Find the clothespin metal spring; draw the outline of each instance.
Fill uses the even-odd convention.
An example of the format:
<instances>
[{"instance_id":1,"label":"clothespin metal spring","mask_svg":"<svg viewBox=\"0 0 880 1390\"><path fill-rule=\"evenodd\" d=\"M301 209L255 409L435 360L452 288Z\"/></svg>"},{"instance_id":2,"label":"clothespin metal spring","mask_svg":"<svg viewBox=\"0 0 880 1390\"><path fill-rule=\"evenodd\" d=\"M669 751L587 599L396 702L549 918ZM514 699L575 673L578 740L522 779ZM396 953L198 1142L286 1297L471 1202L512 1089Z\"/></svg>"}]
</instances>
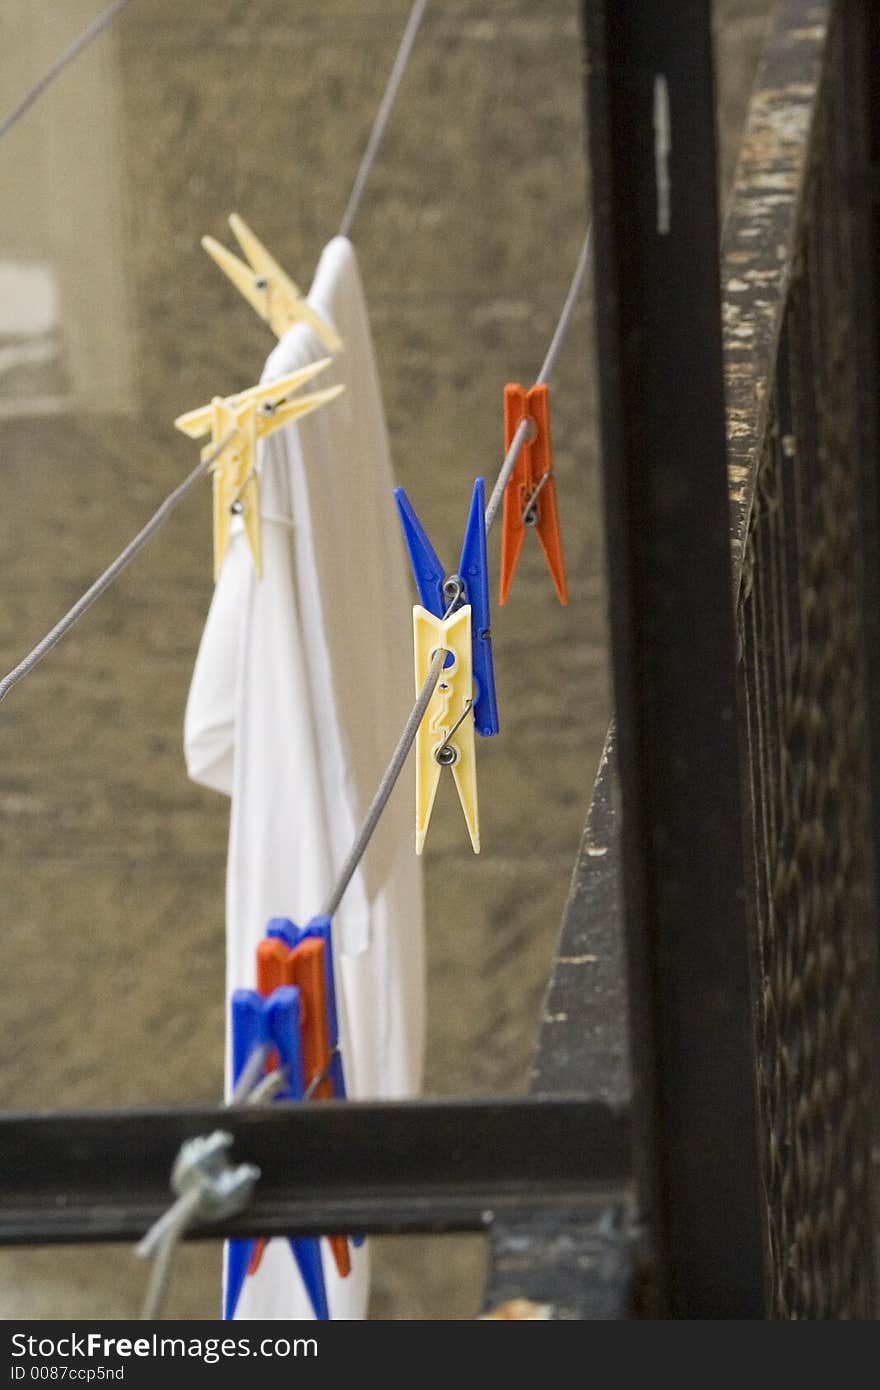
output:
<instances>
[{"instance_id":1,"label":"clothespin metal spring","mask_svg":"<svg viewBox=\"0 0 880 1390\"><path fill-rule=\"evenodd\" d=\"M465 708L452 727L444 740L434 752L435 760L442 766L452 766L458 761L459 755L458 750L450 744L458 729L473 710L473 700L471 699L466 702Z\"/></svg>"}]
</instances>

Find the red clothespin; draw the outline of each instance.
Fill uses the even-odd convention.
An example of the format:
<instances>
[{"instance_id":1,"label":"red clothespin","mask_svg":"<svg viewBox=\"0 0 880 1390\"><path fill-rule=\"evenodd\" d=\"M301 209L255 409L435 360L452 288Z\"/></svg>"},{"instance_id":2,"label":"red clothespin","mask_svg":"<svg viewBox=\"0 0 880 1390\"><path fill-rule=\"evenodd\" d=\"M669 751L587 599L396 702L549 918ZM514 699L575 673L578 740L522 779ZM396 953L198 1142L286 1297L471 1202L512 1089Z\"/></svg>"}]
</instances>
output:
<instances>
[{"instance_id":1,"label":"red clothespin","mask_svg":"<svg viewBox=\"0 0 880 1390\"><path fill-rule=\"evenodd\" d=\"M292 948L278 937L266 937L257 946L257 990L265 998L281 985L292 985L300 990L301 1032L304 1082L307 1092L318 1077L323 1078L311 1093L312 1099L332 1099L333 1087L330 1072L332 1057L326 991L325 942L315 938L305 938ZM340 1236L327 1237L340 1277L346 1277L352 1270L347 1238ZM248 1273L254 1273L259 1266L266 1242L264 1238L256 1242Z\"/></svg>"},{"instance_id":2,"label":"red clothespin","mask_svg":"<svg viewBox=\"0 0 880 1390\"><path fill-rule=\"evenodd\" d=\"M523 444L505 491L502 527L500 588L499 602L506 603L527 527L534 527L560 602L567 605L567 588L553 470L548 387L542 383L527 390L517 384L508 384L505 388L505 452L509 449L515 434L523 419L531 419L535 429L534 437Z\"/></svg>"}]
</instances>

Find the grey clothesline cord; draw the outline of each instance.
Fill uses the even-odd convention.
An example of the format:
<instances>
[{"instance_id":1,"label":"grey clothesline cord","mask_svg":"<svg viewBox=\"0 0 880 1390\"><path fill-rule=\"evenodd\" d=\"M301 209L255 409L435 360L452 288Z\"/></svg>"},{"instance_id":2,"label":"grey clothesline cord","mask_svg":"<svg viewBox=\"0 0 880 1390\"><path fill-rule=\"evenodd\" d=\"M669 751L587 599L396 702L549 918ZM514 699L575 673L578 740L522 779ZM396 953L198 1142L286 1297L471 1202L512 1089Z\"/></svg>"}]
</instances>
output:
<instances>
[{"instance_id":1,"label":"grey clothesline cord","mask_svg":"<svg viewBox=\"0 0 880 1390\"><path fill-rule=\"evenodd\" d=\"M141 1320L158 1321L167 1295L174 1259L178 1246L198 1211L201 1201L201 1193L194 1189L176 1200L168 1210L154 1229L155 1237L158 1241L140 1316Z\"/></svg>"},{"instance_id":2,"label":"grey clothesline cord","mask_svg":"<svg viewBox=\"0 0 880 1390\"><path fill-rule=\"evenodd\" d=\"M563 308L544 361L534 385L546 384L553 374L578 300L584 285L591 250L592 224L587 229L581 251Z\"/></svg>"},{"instance_id":3,"label":"grey clothesline cord","mask_svg":"<svg viewBox=\"0 0 880 1390\"><path fill-rule=\"evenodd\" d=\"M220 442L165 499L149 521L73 606L13 670L0 680L0 702L52 650L91 606L115 581L121 573L201 479L206 476L219 456L228 446L238 432L234 427Z\"/></svg>"},{"instance_id":4,"label":"grey clothesline cord","mask_svg":"<svg viewBox=\"0 0 880 1390\"><path fill-rule=\"evenodd\" d=\"M252 1050L230 1097L228 1105L238 1105L244 1103L261 1080L264 1066L270 1050L268 1045L257 1044Z\"/></svg>"},{"instance_id":5,"label":"grey clothesline cord","mask_svg":"<svg viewBox=\"0 0 880 1390\"><path fill-rule=\"evenodd\" d=\"M348 237L355 219L405 71L429 0L415 0L381 101L340 227L339 235Z\"/></svg>"},{"instance_id":6,"label":"grey clothesline cord","mask_svg":"<svg viewBox=\"0 0 880 1390\"><path fill-rule=\"evenodd\" d=\"M567 295L546 356L534 384L538 385L545 384L553 374L578 300L583 288L590 256L592 226L587 231ZM530 422L525 418L517 428L507 452L500 472L486 508L485 519L487 535L491 531L503 498L506 487L530 430Z\"/></svg>"},{"instance_id":7,"label":"grey clothesline cord","mask_svg":"<svg viewBox=\"0 0 880 1390\"><path fill-rule=\"evenodd\" d=\"M496 482L487 505L485 515L485 523L487 537L491 530L500 507L508 481L516 464L523 445L531 432L531 421L524 417L515 431Z\"/></svg>"},{"instance_id":8,"label":"grey clothesline cord","mask_svg":"<svg viewBox=\"0 0 880 1390\"><path fill-rule=\"evenodd\" d=\"M115 0L53 63L47 71L8 114L0 122L0 139L4 136L30 108L38 99L43 92L60 74L112 21L130 2L130 0Z\"/></svg>"},{"instance_id":9,"label":"grey clothesline cord","mask_svg":"<svg viewBox=\"0 0 880 1390\"><path fill-rule=\"evenodd\" d=\"M341 870L333 891L322 908L320 915L331 917L335 914L348 885L366 850L402 769L440 677L447 651L441 648L436 651L426 679L405 726L391 761L369 808L358 836Z\"/></svg>"}]
</instances>

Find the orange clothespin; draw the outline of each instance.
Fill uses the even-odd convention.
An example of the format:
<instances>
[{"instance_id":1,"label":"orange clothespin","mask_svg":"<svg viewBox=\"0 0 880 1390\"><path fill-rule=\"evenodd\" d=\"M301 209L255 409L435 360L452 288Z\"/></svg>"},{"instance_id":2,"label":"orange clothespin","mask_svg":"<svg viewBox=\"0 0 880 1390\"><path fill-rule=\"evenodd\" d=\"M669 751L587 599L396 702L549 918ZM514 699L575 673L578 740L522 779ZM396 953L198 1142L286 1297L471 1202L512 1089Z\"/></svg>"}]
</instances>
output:
<instances>
[{"instance_id":1,"label":"orange clothespin","mask_svg":"<svg viewBox=\"0 0 880 1390\"><path fill-rule=\"evenodd\" d=\"M560 602L567 605L567 588L553 470L548 387L542 383L527 390L517 384L508 384L505 388L505 450L509 449L515 434L523 419L531 419L535 429L534 437L523 444L504 495L499 603L506 603L527 527L535 529Z\"/></svg>"},{"instance_id":2,"label":"orange clothespin","mask_svg":"<svg viewBox=\"0 0 880 1390\"><path fill-rule=\"evenodd\" d=\"M331 1099L333 1092L329 1073L331 1054L325 987L325 964L324 943L316 939L304 939L292 951L279 939L267 938L259 943L257 950L257 991L266 998L281 985L292 985L300 989L301 1031L303 1058L303 1081L308 1090L318 1078L323 1078L310 1094L314 1099Z\"/></svg>"}]
</instances>

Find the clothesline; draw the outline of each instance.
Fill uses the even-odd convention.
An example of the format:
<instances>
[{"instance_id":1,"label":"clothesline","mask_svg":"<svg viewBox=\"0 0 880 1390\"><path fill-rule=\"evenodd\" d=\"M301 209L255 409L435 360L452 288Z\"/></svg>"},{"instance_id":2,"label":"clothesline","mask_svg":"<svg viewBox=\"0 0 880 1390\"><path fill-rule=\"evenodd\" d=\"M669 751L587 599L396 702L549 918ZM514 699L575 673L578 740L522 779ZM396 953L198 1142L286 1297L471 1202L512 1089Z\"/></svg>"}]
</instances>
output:
<instances>
[{"instance_id":1,"label":"clothesline","mask_svg":"<svg viewBox=\"0 0 880 1390\"><path fill-rule=\"evenodd\" d=\"M11 111L0 122L0 140L34 104L42 94L75 58L89 46L92 42L130 2L130 0L116 0L93 21L58 57L49 68L25 94Z\"/></svg>"},{"instance_id":2,"label":"clothesline","mask_svg":"<svg viewBox=\"0 0 880 1390\"><path fill-rule=\"evenodd\" d=\"M341 223L339 235L348 237L360 207L418 32L429 0L414 0L392 69L375 118ZM111 23L128 5L132 0L114 0L54 61L0 122L0 140L20 120L54 81Z\"/></svg>"},{"instance_id":3,"label":"clothesline","mask_svg":"<svg viewBox=\"0 0 880 1390\"><path fill-rule=\"evenodd\" d=\"M589 226L563 308L542 366L533 385L547 384L554 371L578 300L583 287L590 255L592 226ZM509 480L529 432L529 421L525 418L518 427L512 439L503 464L487 505L485 516L487 536L492 528Z\"/></svg>"},{"instance_id":4,"label":"clothesline","mask_svg":"<svg viewBox=\"0 0 880 1390\"><path fill-rule=\"evenodd\" d=\"M207 473L238 433L233 429L163 502L150 520L73 606L16 667L0 680L0 702L50 652L92 605L116 580L131 561L148 542L172 512ZM335 884L322 910L322 915L333 916L355 871L363 858L404 765L439 679L446 651L436 655L353 846L340 871ZM589 262L592 230L588 228L569 288L547 352L534 384L546 384L556 367L578 299L582 291ZM525 418L516 430L487 504L485 518L488 535L497 516L507 483L529 434L529 421Z\"/></svg>"},{"instance_id":5,"label":"clothesline","mask_svg":"<svg viewBox=\"0 0 880 1390\"><path fill-rule=\"evenodd\" d=\"M189 1225L207 1215L218 1215L215 1204L230 1186L236 1202L235 1175L237 1171L224 1163L218 1173L200 1174L197 1188L184 1190L137 1247L139 1255L155 1254L155 1263L149 1280L141 1317L150 1321L160 1315L170 1280L173 1257ZM434 653L429 671L354 842L340 870L335 883L318 916L332 918L336 914L346 890L367 850L402 770L443 671L447 650L441 646ZM591 235L588 229L563 307L535 385L545 384L555 369L585 279L589 261ZM252 1049L229 1103L257 1104L266 1097L261 1085L272 1087L279 1082L279 1072L270 1073L263 1084L258 1081L268 1050L259 1044ZM517 431L506 454L485 517L487 534L492 527L506 483L529 433L528 418ZM243 1201L227 1210L239 1210L247 1201L253 1184L242 1178ZM308 1100L323 1078L319 1075L313 1079L303 1098ZM447 617L456 603L457 594L450 602ZM470 713L468 705L462 718Z\"/></svg>"},{"instance_id":6,"label":"clothesline","mask_svg":"<svg viewBox=\"0 0 880 1390\"><path fill-rule=\"evenodd\" d=\"M340 228L339 235L349 237L363 197L384 133L429 0L414 0L404 33L358 170Z\"/></svg>"},{"instance_id":7,"label":"clothesline","mask_svg":"<svg viewBox=\"0 0 880 1390\"><path fill-rule=\"evenodd\" d=\"M71 608L35 646L0 682L0 703L64 637L91 606L116 580L127 566L148 542L238 435L233 429L220 443L164 501L142 529ZM428 1L414 1L362 158L343 219L340 235L348 235L361 204ZM59 73L95 38L131 0L116 0L53 64L0 124L0 138L31 107Z\"/></svg>"},{"instance_id":8,"label":"clothesline","mask_svg":"<svg viewBox=\"0 0 880 1390\"><path fill-rule=\"evenodd\" d=\"M355 842L340 871L335 885L320 915L333 916L339 906L348 884L367 850L370 841L401 772L440 677L446 655L445 649L437 649L427 676ZM555 369L577 302L583 287L589 262L592 227L588 227L572 280L546 356L534 385L545 384ZM496 518L505 489L523 447L529 435L530 422L526 417L516 430L492 491L485 515L487 536Z\"/></svg>"},{"instance_id":9,"label":"clothesline","mask_svg":"<svg viewBox=\"0 0 880 1390\"><path fill-rule=\"evenodd\" d=\"M165 499L144 526L68 611L12 670L0 680L0 703L23 680L62 639L103 593L117 580L128 565L152 538L175 509L183 502L199 481L210 473L212 467L237 436L239 431L232 429L220 442ZM576 304L582 290L589 261L592 228L588 228L574 274L544 362L534 384L546 384L554 372ZM506 486L529 434L529 420L523 419L513 436L486 508L485 518L487 536L494 524Z\"/></svg>"},{"instance_id":10,"label":"clothesline","mask_svg":"<svg viewBox=\"0 0 880 1390\"><path fill-rule=\"evenodd\" d=\"M167 1289L174 1251L189 1225L207 1215L224 1214L216 1205L225 1190L240 1207L247 1201L258 1173L224 1166L222 1139L227 1137L221 1133L191 1142L193 1150L208 1151L208 1166L203 1170L194 1160L195 1186L184 1184L177 1199L141 1244L140 1253L156 1255L142 1317L157 1317ZM0 682L0 702L51 651L110 586L238 437L239 431L233 428L165 499L145 525L61 619ZM435 692L448 652L442 646L433 653L431 666L355 840L320 914L332 918L369 846ZM414 1L366 146L342 220L340 235L348 236L358 213L428 1ZM0 124L0 138L20 118L62 70L123 10L130 0L117 0L61 56ZM586 276L590 253L590 233L588 229L548 350L534 384L546 384L555 370ZM486 534L490 532L523 447L533 434L532 422L524 417L512 437L485 511ZM249 1059L230 1103L260 1103L279 1082L280 1073L260 1078L265 1057L258 1047ZM461 718L472 713L468 703ZM528 501L533 505L537 492Z\"/></svg>"},{"instance_id":11,"label":"clothesline","mask_svg":"<svg viewBox=\"0 0 880 1390\"><path fill-rule=\"evenodd\" d=\"M0 680L0 702L39 664L118 577L213 466L239 433L234 428L161 504L153 516L71 608L9 673ZM440 677L446 650L438 650L354 843L323 908L323 915L333 916L371 840L407 758ZM348 233L356 216L427 5L427 0L414 1L343 217L342 234ZM545 384L554 372L585 279L589 258L591 233L588 229L557 324L535 384ZM526 417L516 429L485 510L486 535L492 530L508 482L532 427ZM66 63L72 60L101 29L106 26L129 0L122 0L104 13L61 58L15 110L21 115Z\"/></svg>"},{"instance_id":12,"label":"clothesline","mask_svg":"<svg viewBox=\"0 0 880 1390\"><path fill-rule=\"evenodd\" d=\"M319 914L323 917L333 917L358 866L363 858L402 770L442 673L447 652L444 647L435 651L428 673L353 845ZM157 1250L156 1262L148 1287L142 1317L149 1320L158 1316L168 1285L173 1255L188 1226L199 1216L196 1198L188 1205L179 1197L162 1218L164 1237L160 1242L149 1233L137 1250L144 1255ZM546 356L534 385L545 384L555 369L587 273L592 231L588 228L571 283ZM506 484L528 435L529 420L524 420L511 441L486 511L487 534L497 514ZM249 1057L230 1103L258 1103L259 1093L252 1089L265 1059L265 1050L257 1045ZM171 1216L179 1211L179 1220Z\"/></svg>"},{"instance_id":13,"label":"clothesline","mask_svg":"<svg viewBox=\"0 0 880 1390\"><path fill-rule=\"evenodd\" d=\"M231 429L219 443L164 500L152 517L70 609L19 663L0 682L0 701L39 664L42 659L54 648L96 601L118 578L126 567L147 544L173 512L201 480L209 474L212 468L239 433L237 429Z\"/></svg>"},{"instance_id":14,"label":"clothesline","mask_svg":"<svg viewBox=\"0 0 880 1390\"><path fill-rule=\"evenodd\" d=\"M233 428L169 495L146 524L59 621L0 682L0 701L39 664L117 578L212 467L239 433ZM322 915L333 917L356 870L364 856L409 753L438 682L447 652L441 648L434 656L426 678L356 838L322 910ZM341 233L347 235L357 215L428 1L414 1L366 147L343 219ZM588 228L558 322L534 385L545 384L554 373L586 275L590 250L590 232ZM62 68L76 57L130 0L117 0L60 58L0 127L0 134L32 104ZM492 530L509 479L533 427L527 417L523 419L513 435L484 514L487 535Z\"/></svg>"}]
</instances>

